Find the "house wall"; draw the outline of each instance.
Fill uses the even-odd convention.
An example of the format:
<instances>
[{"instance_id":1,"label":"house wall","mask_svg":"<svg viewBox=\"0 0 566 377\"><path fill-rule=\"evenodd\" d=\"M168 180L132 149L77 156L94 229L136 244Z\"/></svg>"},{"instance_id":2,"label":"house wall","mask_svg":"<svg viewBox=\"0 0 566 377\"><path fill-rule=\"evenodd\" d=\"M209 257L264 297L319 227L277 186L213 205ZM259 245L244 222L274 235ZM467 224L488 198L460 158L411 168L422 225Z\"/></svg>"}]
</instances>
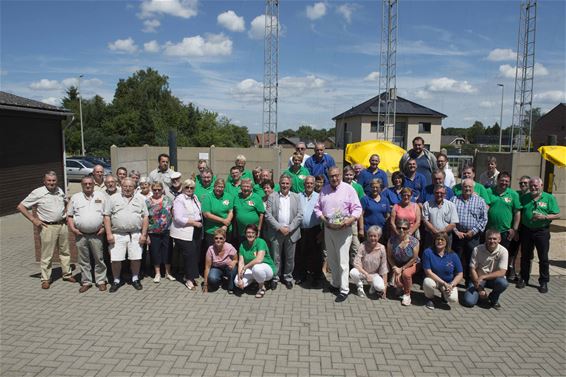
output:
<instances>
[{"instance_id":1,"label":"house wall","mask_svg":"<svg viewBox=\"0 0 566 377\"><path fill-rule=\"evenodd\" d=\"M559 105L552 110L539 120L534 128L532 133L533 145L536 151L541 146L548 145L548 135L557 135L557 145L566 146L566 105Z\"/></svg>"},{"instance_id":2,"label":"house wall","mask_svg":"<svg viewBox=\"0 0 566 377\"><path fill-rule=\"evenodd\" d=\"M336 148L343 148L345 143L344 138L345 136L344 131L344 124L347 123L346 132L351 132L352 134L351 142L357 142L361 140L362 134L362 117L356 116L352 117L336 119L335 123L336 129Z\"/></svg>"},{"instance_id":3,"label":"house wall","mask_svg":"<svg viewBox=\"0 0 566 377\"><path fill-rule=\"evenodd\" d=\"M406 144L409 148L412 144L412 140L418 135L424 139L425 143L430 145L430 151L435 152L439 152L441 147L441 124L442 120L441 118L425 117L408 117L407 131L406 138ZM431 122L431 133L419 133L419 122Z\"/></svg>"}]
</instances>

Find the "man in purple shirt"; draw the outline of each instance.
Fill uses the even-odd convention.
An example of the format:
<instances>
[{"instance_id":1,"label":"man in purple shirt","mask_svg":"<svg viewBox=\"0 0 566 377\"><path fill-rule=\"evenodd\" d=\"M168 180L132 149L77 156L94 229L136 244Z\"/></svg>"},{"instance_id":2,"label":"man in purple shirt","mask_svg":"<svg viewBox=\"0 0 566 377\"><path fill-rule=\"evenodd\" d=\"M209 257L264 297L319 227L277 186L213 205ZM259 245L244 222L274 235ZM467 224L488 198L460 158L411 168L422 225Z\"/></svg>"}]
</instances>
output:
<instances>
[{"instance_id":1,"label":"man in purple shirt","mask_svg":"<svg viewBox=\"0 0 566 377\"><path fill-rule=\"evenodd\" d=\"M349 251L352 240L352 224L362 215L362 208L355 189L349 184L342 182L341 172L339 168L333 167L328 170L329 183L322 188L314 212L324 225L324 233L326 248L328 253L327 260L332 272L332 279L329 290L337 295L335 302L344 302L349 294Z\"/></svg>"}]
</instances>

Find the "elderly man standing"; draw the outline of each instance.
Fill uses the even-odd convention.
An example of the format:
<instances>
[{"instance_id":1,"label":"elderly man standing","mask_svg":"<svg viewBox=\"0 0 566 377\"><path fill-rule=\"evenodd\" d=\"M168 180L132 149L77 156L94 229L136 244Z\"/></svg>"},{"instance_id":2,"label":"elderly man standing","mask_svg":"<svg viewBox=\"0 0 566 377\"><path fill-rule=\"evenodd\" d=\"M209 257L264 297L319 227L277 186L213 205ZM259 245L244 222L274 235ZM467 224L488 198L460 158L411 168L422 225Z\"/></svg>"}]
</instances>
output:
<instances>
[{"instance_id":1,"label":"elderly man standing","mask_svg":"<svg viewBox=\"0 0 566 377\"><path fill-rule=\"evenodd\" d=\"M266 236L271 243L271 255L277 267L278 274L273 277L272 285L272 289L276 288L277 282L280 280L279 273L283 282L287 289L292 289L293 285L293 272L295 264L295 255L296 243L301 237L300 227L303 216L303 212L300 199L297 193L290 192L291 184L291 178L285 174L280 177L279 183L280 187L280 192L274 192L268 197L266 207L265 218L267 225L266 232ZM284 258L284 264L281 269L281 259Z\"/></svg>"},{"instance_id":2,"label":"elderly man standing","mask_svg":"<svg viewBox=\"0 0 566 377\"><path fill-rule=\"evenodd\" d=\"M306 144L301 141L296 144L296 145L295 151L301 155L301 161L300 165L304 167L304 165L306 161L310 156L311 155L306 154ZM293 154L289 159L288 164L288 168L290 168L294 165L293 158Z\"/></svg>"},{"instance_id":3,"label":"elderly man standing","mask_svg":"<svg viewBox=\"0 0 566 377\"><path fill-rule=\"evenodd\" d=\"M450 245L452 238L452 232L459 221L456 207L454 203L446 199L446 187L442 184L437 184L434 189L434 199L427 201L423 204L422 217L426 231L425 240L425 246L428 247L432 246L434 237L438 233L443 232L447 233Z\"/></svg>"},{"instance_id":4,"label":"elderly man standing","mask_svg":"<svg viewBox=\"0 0 566 377\"><path fill-rule=\"evenodd\" d=\"M75 234L78 253L79 264L81 271L81 286L78 292L83 293L92 287L92 271L90 258L92 253L95 267L95 281L100 291L106 291L106 279L107 269L104 261L103 248L103 233L104 235L103 213L104 207L107 197L104 193L94 190L94 179L91 177L84 177L81 181L82 192L74 194L71 199L67 209L67 221L69 229Z\"/></svg>"},{"instance_id":5,"label":"elderly man standing","mask_svg":"<svg viewBox=\"0 0 566 377\"><path fill-rule=\"evenodd\" d=\"M373 179L380 179L382 182L382 187L388 187L388 182L387 175L384 170L379 169L380 158L378 154L374 154L370 156L369 162L370 166L366 169L362 170L357 177L357 183L363 187L364 191L367 195L371 195L372 192L371 187L371 183Z\"/></svg>"},{"instance_id":6,"label":"elderly man standing","mask_svg":"<svg viewBox=\"0 0 566 377\"><path fill-rule=\"evenodd\" d=\"M342 302L346 300L349 293L349 251L352 240L352 225L362 214L361 204L356 192L352 186L342 181L340 169L332 166L328 171L329 181L322 189L314 211L325 227L325 243L328 254L327 260L332 272L332 279L330 287L330 292L337 293L336 302Z\"/></svg>"},{"instance_id":7,"label":"elderly man standing","mask_svg":"<svg viewBox=\"0 0 566 377\"><path fill-rule=\"evenodd\" d=\"M332 167L336 166L334 159L330 155L325 153L325 145L322 143L317 143L315 147L315 154L307 159L304 165L312 176L316 176L323 175L326 183L328 183L328 170Z\"/></svg>"},{"instance_id":8,"label":"elderly man standing","mask_svg":"<svg viewBox=\"0 0 566 377\"><path fill-rule=\"evenodd\" d=\"M458 254L461 259L463 266L468 266L471 254L474 248L479 245L481 234L485 229L488 219L486 202L479 196L474 194L474 180L465 178L462 182L462 193L452 198L452 202L455 204L459 221L453 232L455 236L453 240L453 250ZM469 280L469 269L464 268L464 277L467 283Z\"/></svg>"},{"instance_id":9,"label":"elderly man standing","mask_svg":"<svg viewBox=\"0 0 566 377\"><path fill-rule=\"evenodd\" d=\"M139 273L141 264L142 252L142 245L147 241L148 221L148 210L144 199L138 195L134 195L134 184L133 180L129 178L125 178L122 182L122 191L121 195L114 195L105 203L104 214L104 223L111 259L114 280L109 291L112 293L117 291L121 287L120 276L122 263L126 258L130 261L130 265L132 272L132 285L137 291L143 288L139 280Z\"/></svg>"},{"instance_id":10,"label":"elderly man standing","mask_svg":"<svg viewBox=\"0 0 566 377\"><path fill-rule=\"evenodd\" d=\"M149 183L160 182L166 187L170 186L171 182L171 176L174 171L170 167L170 158L168 154L163 153L158 156L158 167L152 171L150 173L148 177Z\"/></svg>"},{"instance_id":11,"label":"elderly man standing","mask_svg":"<svg viewBox=\"0 0 566 377\"><path fill-rule=\"evenodd\" d=\"M520 234L521 246L521 269L520 278L517 284L517 288L523 288L528 284L533 256L534 249L536 246L539 262L539 293L548 293L548 283L550 278L549 271L549 261L548 257L550 244L550 234L549 227L552 221L558 219L560 211L555 197L549 193L543 192L543 180L539 177L532 177L529 182L530 194L526 194L521 197L521 204L522 208L521 221L522 226Z\"/></svg>"},{"instance_id":12,"label":"elderly man standing","mask_svg":"<svg viewBox=\"0 0 566 377\"><path fill-rule=\"evenodd\" d=\"M59 258L61 263L63 280L75 283L76 281L72 275L70 263L70 253L68 239L68 230L65 219L66 215L65 210L66 201L65 194L62 189L57 186L58 180L55 172L49 171L44 175L43 186L32 191L17 207L18 211L31 222L40 229L41 251L41 287L44 289L49 289L52 270L52 259L55 246L58 245ZM37 217L30 211L35 205L37 209Z\"/></svg>"},{"instance_id":13,"label":"elderly man standing","mask_svg":"<svg viewBox=\"0 0 566 377\"><path fill-rule=\"evenodd\" d=\"M432 173L437 167L437 160L433 153L424 148L424 139L417 135L412 142L413 148L405 153L400 160L399 167L400 171L405 172L407 168L407 163L413 158L417 164L417 172L423 175L426 180L426 185L432 184Z\"/></svg>"},{"instance_id":14,"label":"elderly man standing","mask_svg":"<svg viewBox=\"0 0 566 377\"><path fill-rule=\"evenodd\" d=\"M104 171L104 167L101 165L94 165L92 174L94 181L94 190L104 192L106 188L105 183Z\"/></svg>"},{"instance_id":15,"label":"elderly man standing","mask_svg":"<svg viewBox=\"0 0 566 377\"><path fill-rule=\"evenodd\" d=\"M462 168L462 180L469 179L474 180L474 185L473 189L475 194L483 198L487 205L491 204L489 203L489 196L485 187L485 186L475 181L475 171L474 167L470 165L467 165ZM454 195L459 196L462 192L462 183L461 183L454 186L453 189Z\"/></svg>"},{"instance_id":16,"label":"elderly man standing","mask_svg":"<svg viewBox=\"0 0 566 377\"><path fill-rule=\"evenodd\" d=\"M107 196L111 196L120 192L120 191L117 184L117 180L115 176L111 174L109 174L104 178L104 182L105 188L104 192Z\"/></svg>"},{"instance_id":17,"label":"elderly man standing","mask_svg":"<svg viewBox=\"0 0 566 377\"><path fill-rule=\"evenodd\" d=\"M477 303L480 298L488 298L490 306L497 310L501 308L499 301L500 295L508 288L508 283L505 278L508 261L508 254L506 249L500 245L501 235L497 230L489 229L486 233L486 243L474 248L468 268L470 272L471 280L468 284L463 300L463 306L472 307ZM492 289L489 296L485 290L485 286Z\"/></svg>"}]
</instances>

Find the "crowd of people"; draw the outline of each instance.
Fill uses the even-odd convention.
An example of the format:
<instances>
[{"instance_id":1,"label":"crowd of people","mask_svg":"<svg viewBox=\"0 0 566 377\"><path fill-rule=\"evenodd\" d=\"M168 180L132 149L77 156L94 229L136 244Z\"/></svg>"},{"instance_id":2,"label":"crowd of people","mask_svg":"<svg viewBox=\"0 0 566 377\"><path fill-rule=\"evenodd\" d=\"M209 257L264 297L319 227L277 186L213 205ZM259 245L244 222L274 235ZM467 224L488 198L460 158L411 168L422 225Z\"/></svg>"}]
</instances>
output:
<instances>
[{"instance_id":1,"label":"crowd of people","mask_svg":"<svg viewBox=\"0 0 566 377\"><path fill-rule=\"evenodd\" d=\"M520 289L528 285L535 247L539 258L539 292L548 292L550 223L559 217L559 208L553 195L543 191L541 177L520 177L520 191L511 190L511 174L498 171L495 157L488 160L488 169L476 183L474 168L466 165L462 170L461 182L457 184L445 154L436 155L425 149L423 138L415 137L412 148L403 155L389 185L387 174L379 168L380 158L376 153L370 157L368 169L358 165L339 168L321 144L316 144L313 156L305 155L306 145L300 142L289 160L289 167L275 180L270 169L247 169L245 156L238 155L225 180L214 174L206 160L199 160L195 174L185 179L171 168L168 154L159 154L157 168L144 177L137 171L119 167L114 175L105 175L103 166L95 166L92 174L81 179L81 191L67 198L58 184L55 172L46 173L41 187L29 194L18 206L18 210L41 230L41 287L50 288L53 251L57 244L64 281L76 283L79 275L81 294L96 285L100 291L117 292L127 280L135 290L143 290L141 279L146 276L158 285L162 280L183 282L188 290L210 292L225 288L231 295L252 289L258 299L264 297L268 290L276 290L279 283L288 289L305 284L334 293L336 302L344 302L350 294L350 281L354 284L360 297L399 298L403 306L411 305L413 279L421 280L427 308L433 309L439 300L447 304L459 302L458 287L463 291L460 300L463 306L475 306L481 298L492 308L500 309L500 297L511 282ZM71 270L68 231L75 235L80 273L74 276ZM521 254L520 273L514 268L519 250ZM330 274L329 284L325 283L328 270Z\"/></svg>"}]
</instances>

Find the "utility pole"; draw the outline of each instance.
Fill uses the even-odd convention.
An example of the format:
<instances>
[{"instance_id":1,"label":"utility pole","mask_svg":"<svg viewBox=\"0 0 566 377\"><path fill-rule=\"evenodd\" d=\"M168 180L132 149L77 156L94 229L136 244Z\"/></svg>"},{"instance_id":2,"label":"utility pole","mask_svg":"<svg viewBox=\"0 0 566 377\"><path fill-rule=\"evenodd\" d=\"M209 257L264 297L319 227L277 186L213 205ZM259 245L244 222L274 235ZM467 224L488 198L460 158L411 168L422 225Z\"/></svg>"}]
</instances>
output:
<instances>
[{"instance_id":1,"label":"utility pole","mask_svg":"<svg viewBox=\"0 0 566 377\"><path fill-rule=\"evenodd\" d=\"M504 84L498 83L497 85L501 87L501 101L500 118L500 122L499 126L500 126L499 145L499 152L501 152L502 148L502 137L503 125L502 121L503 113L504 90Z\"/></svg>"},{"instance_id":2,"label":"utility pole","mask_svg":"<svg viewBox=\"0 0 566 377\"><path fill-rule=\"evenodd\" d=\"M84 156L86 155L84 141L83 121L82 112L82 95L80 87L81 79L84 75L80 74L78 78L78 84L79 104L80 121L81 141L81 155Z\"/></svg>"}]
</instances>

